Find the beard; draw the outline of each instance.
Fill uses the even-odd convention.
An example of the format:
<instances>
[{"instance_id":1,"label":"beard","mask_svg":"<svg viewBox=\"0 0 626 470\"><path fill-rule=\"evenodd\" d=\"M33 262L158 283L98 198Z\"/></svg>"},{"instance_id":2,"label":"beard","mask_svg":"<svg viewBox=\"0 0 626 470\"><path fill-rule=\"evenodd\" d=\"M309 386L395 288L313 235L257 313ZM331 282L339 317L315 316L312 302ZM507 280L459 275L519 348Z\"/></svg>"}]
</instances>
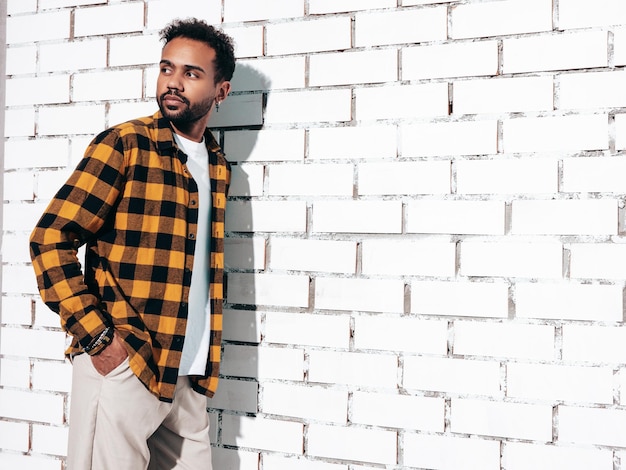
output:
<instances>
[{"instance_id":1,"label":"beard","mask_svg":"<svg viewBox=\"0 0 626 470\"><path fill-rule=\"evenodd\" d=\"M173 123L174 125L181 126L193 123L204 117L211 109L214 100L211 98L207 98L199 102L192 104L186 97L174 92L168 91L160 96L157 102L162 115ZM162 103L166 95L174 95L182 100L181 106L177 109L171 109Z\"/></svg>"}]
</instances>

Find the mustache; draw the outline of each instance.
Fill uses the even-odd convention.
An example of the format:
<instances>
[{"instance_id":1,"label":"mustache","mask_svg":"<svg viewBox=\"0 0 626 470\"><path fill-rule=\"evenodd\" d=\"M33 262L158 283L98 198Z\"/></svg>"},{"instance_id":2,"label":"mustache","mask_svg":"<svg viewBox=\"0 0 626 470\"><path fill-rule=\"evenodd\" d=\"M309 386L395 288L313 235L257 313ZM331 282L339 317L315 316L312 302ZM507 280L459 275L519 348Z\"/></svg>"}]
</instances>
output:
<instances>
[{"instance_id":1,"label":"mustache","mask_svg":"<svg viewBox=\"0 0 626 470\"><path fill-rule=\"evenodd\" d=\"M162 101L165 97L169 95L178 97L182 102L188 105L190 104L189 100L188 100L182 95L175 90L169 90L161 95L160 96L160 100Z\"/></svg>"}]
</instances>

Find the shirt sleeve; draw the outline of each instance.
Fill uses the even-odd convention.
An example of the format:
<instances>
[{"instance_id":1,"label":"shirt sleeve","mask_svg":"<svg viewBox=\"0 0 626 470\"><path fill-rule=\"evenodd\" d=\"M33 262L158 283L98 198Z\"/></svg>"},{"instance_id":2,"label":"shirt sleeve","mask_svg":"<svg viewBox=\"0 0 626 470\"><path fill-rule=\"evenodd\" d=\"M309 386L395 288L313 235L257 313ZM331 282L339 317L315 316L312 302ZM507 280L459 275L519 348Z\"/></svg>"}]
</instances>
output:
<instances>
[{"instance_id":1,"label":"shirt sleeve","mask_svg":"<svg viewBox=\"0 0 626 470\"><path fill-rule=\"evenodd\" d=\"M84 157L47 207L30 236L30 252L40 294L46 305L60 315L61 326L78 341L83 348L87 346L105 330L107 326L112 326L110 318L103 309L97 294L88 290L77 254L77 249L95 235L114 209L124 181L124 145L117 131L108 129L95 138L88 147Z\"/></svg>"}]
</instances>

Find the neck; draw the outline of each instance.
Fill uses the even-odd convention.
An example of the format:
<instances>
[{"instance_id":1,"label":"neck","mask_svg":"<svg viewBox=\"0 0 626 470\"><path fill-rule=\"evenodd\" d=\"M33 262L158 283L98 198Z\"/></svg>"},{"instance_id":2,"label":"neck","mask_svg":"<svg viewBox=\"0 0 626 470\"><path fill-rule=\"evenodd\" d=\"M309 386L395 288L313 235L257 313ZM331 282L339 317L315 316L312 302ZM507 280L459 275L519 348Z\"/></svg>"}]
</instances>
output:
<instances>
[{"instance_id":1,"label":"neck","mask_svg":"<svg viewBox=\"0 0 626 470\"><path fill-rule=\"evenodd\" d=\"M178 125L171 123L176 133L181 136L192 141L198 142L202 141L207 124L208 120L208 115L204 118L200 119L193 122L180 125Z\"/></svg>"}]
</instances>

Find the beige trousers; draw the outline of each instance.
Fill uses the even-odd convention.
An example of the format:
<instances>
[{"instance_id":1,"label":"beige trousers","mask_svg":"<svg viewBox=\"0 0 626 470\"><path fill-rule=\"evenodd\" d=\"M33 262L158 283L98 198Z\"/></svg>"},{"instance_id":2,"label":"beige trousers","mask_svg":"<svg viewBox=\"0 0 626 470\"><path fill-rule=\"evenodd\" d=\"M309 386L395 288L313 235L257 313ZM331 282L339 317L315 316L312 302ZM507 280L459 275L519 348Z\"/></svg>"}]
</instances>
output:
<instances>
[{"instance_id":1,"label":"beige trousers","mask_svg":"<svg viewBox=\"0 0 626 470\"><path fill-rule=\"evenodd\" d=\"M88 355L82 354L75 357L73 363L73 382L71 395L69 441L67 461L67 470L212 470L208 415L206 411L206 398L192 390L186 377L179 377L173 403L162 402L149 392L131 371L127 359L115 369L105 376L100 375L94 367Z\"/></svg>"}]
</instances>

